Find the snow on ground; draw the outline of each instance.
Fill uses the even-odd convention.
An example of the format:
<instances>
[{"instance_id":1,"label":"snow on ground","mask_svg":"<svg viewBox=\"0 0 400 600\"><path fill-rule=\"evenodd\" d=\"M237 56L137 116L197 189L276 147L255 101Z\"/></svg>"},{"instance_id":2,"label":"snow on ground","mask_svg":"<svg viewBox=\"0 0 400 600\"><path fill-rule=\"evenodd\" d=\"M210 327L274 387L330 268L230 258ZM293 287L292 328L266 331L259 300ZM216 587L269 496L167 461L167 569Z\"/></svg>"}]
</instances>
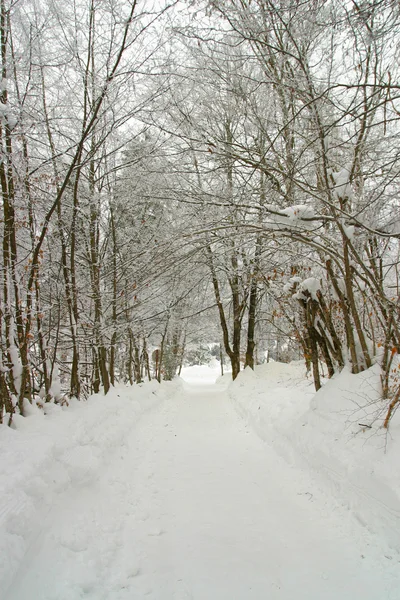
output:
<instances>
[{"instance_id":1,"label":"snow on ground","mask_svg":"<svg viewBox=\"0 0 400 600\"><path fill-rule=\"evenodd\" d=\"M315 394L312 380L305 377L304 362L287 364L273 362L256 367L255 372L248 369L242 372L229 388L229 393L239 413L259 436L278 451L290 463L304 469L311 469L316 479L316 484L328 490L337 501L349 507L356 518L369 530L383 536L393 548L400 550L400 472L398 467L400 452L400 411L396 413L391 423L389 433L382 426L388 403L379 400L380 386L380 371L378 365L358 375L352 375L347 368L330 380Z\"/></svg>"},{"instance_id":2,"label":"snow on ground","mask_svg":"<svg viewBox=\"0 0 400 600\"><path fill-rule=\"evenodd\" d=\"M7 459L0 464L1 483L8 485L0 500L3 511L0 526L0 539L8 537L0 552L3 579L0 594L1 600L145 600L356 600L400 600L400 556L395 550L388 551L385 536L376 536L354 518L354 513L326 492L307 464L287 460L294 452L289 450L285 459L275 452L298 441L288 439L278 446L279 430L273 437L268 415L276 427L287 420L289 432L297 418L307 411L313 392L300 367L272 365L251 373L245 372L227 390L228 378L217 384L205 383L204 370L193 369L183 374L190 378L203 371L202 384L177 383L117 389L105 398L98 396L63 411L53 406L47 416L35 415L17 423L17 431L0 428L0 442Z\"/></svg>"},{"instance_id":3,"label":"snow on ground","mask_svg":"<svg viewBox=\"0 0 400 600\"><path fill-rule=\"evenodd\" d=\"M181 377L186 383L201 385L214 384L221 375L221 369L220 362L214 358L208 365L196 365L184 367L182 368ZM224 371L227 373L230 369L224 366Z\"/></svg>"},{"instance_id":4,"label":"snow on ground","mask_svg":"<svg viewBox=\"0 0 400 600\"><path fill-rule=\"evenodd\" d=\"M156 381L132 388L116 387L107 396L95 395L86 402L72 401L69 407L62 408L52 403L44 405L44 411L35 407L29 407L29 416L25 418L14 415L15 430L0 424L0 599L4 593L29 549L32 545L53 505L59 502L69 493L79 496L80 492L96 482L112 459L114 450L123 445L126 438L130 436L142 414L156 405L179 387L179 382L161 386ZM39 600L32 594L32 600Z\"/></svg>"}]
</instances>

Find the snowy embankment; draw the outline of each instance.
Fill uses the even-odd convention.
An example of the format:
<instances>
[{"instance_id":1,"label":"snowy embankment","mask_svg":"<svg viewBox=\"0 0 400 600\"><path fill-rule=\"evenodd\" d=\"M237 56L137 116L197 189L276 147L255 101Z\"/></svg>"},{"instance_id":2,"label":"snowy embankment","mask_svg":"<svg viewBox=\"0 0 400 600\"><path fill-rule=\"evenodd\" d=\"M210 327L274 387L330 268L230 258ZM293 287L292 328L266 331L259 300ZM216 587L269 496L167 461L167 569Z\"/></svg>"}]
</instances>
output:
<instances>
[{"instance_id":1,"label":"snowy embankment","mask_svg":"<svg viewBox=\"0 0 400 600\"><path fill-rule=\"evenodd\" d=\"M100 394L91 396L87 402L72 401L69 407L62 408L52 403L45 404L43 410L29 405L29 412L26 418L15 416L13 429L1 424L0 432L0 590L6 590L13 577L31 542L41 529L41 524L57 498L73 487L78 488L96 480L113 456L114 449L123 445L124 439L128 437L143 413L157 406L168 396L176 392L182 384L178 381L161 385L154 382L128 388L124 386L113 388L106 397Z\"/></svg>"},{"instance_id":2,"label":"snowy embankment","mask_svg":"<svg viewBox=\"0 0 400 600\"><path fill-rule=\"evenodd\" d=\"M391 547L400 550L400 471L398 466L400 453L400 410L394 415L388 433L382 426L387 404L379 399L380 380L378 365L359 375L353 375L346 369L329 381L316 394L311 380L306 380L303 362L287 364L273 362L256 367L255 373L248 368L229 386L229 394L241 416L261 438L271 445L289 462L300 468L311 469L316 485L328 490L338 502L348 507L359 521L372 532L384 537Z\"/></svg>"}]
</instances>

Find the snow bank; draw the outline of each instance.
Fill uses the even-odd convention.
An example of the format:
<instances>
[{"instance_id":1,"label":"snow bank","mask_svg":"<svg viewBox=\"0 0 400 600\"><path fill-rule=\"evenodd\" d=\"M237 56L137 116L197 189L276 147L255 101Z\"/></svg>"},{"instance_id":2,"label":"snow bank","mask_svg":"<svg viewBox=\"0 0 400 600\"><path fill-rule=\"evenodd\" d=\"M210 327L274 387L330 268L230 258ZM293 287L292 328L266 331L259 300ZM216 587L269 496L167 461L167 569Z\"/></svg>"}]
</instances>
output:
<instances>
[{"instance_id":1,"label":"snow bank","mask_svg":"<svg viewBox=\"0 0 400 600\"><path fill-rule=\"evenodd\" d=\"M303 362L287 364L273 362L255 368L255 373L246 368L229 387L229 393L238 412L262 439L274 446L285 459L301 468L311 468L316 484L329 492L348 507L359 521L372 532L383 536L391 547L400 550L400 472L398 466L400 451L400 411L393 417L388 434L382 427L387 404L379 399L380 385L380 371L377 365L359 375L353 375L346 369L329 381L316 394L311 380L306 380Z\"/></svg>"},{"instance_id":2,"label":"snow bank","mask_svg":"<svg viewBox=\"0 0 400 600\"><path fill-rule=\"evenodd\" d=\"M14 420L15 428L11 429L5 425L0 425L0 564L0 590L6 590L27 551L31 541L40 530L40 525L51 507L71 486L82 487L97 479L115 450L121 447L142 414L155 407L182 385L179 380L169 383L152 382L132 387L120 386L112 389L107 396L94 395L84 402L72 401L69 407L62 408L54 403L45 404L44 411L29 404L29 414L25 418L15 415Z\"/></svg>"}]
</instances>

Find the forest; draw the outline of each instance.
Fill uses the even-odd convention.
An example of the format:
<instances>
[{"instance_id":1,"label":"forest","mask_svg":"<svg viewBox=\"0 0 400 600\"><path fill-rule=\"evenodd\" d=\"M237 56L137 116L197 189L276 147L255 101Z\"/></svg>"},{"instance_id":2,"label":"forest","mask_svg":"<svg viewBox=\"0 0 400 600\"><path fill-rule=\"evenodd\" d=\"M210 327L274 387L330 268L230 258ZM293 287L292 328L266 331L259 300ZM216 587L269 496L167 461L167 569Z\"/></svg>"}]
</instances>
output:
<instances>
[{"instance_id":1,"label":"forest","mask_svg":"<svg viewBox=\"0 0 400 600\"><path fill-rule=\"evenodd\" d=\"M0 227L1 245L0 325L0 421L11 425L14 414L24 415L29 403L83 399L101 390L107 393L116 382L134 384L146 379L171 380L190 356L195 363L201 348L209 348L231 368L232 376L269 358L285 362L302 359L317 389L347 364L355 375L379 362L387 428L400 399L399 363L400 333L399 317L400 153L399 4L393 0L208 0L201 1L79 0L72 1L0 0L1 87L0 92Z\"/></svg>"}]
</instances>

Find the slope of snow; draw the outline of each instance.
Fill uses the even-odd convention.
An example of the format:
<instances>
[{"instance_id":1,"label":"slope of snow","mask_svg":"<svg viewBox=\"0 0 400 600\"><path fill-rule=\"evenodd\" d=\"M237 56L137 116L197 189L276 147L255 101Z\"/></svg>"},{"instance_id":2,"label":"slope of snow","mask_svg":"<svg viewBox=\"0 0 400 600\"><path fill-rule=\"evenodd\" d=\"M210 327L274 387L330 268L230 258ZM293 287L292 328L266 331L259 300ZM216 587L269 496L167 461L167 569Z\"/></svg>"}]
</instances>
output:
<instances>
[{"instance_id":1,"label":"slope of snow","mask_svg":"<svg viewBox=\"0 0 400 600\"><path fill-rule=\"evenodd\" d=\"M398 556L385 557L383 547L344 509L315 487L309 475L290 466L252 432L238 416L221 386L190 387L186 385L137 421L137 414L127 406L134 403L135 394L127 389L115 413L99 410L108 416L108 428L120 434L98 458L102 467L76 485L71 485L55 499L21 560L20 567L6 595L5 600L126 600L150 598L154 600L295 600L397 600L400 583ZM95 406L98 399L89 403L79 421L87 434L99 414ZM102 437L105 431L98 424L97 432Z\"/></svg>"},{"instance_id":2,"label":"slope of snow","mask_svg":"<svg viewBox=\"0 0 400 600\"><path fill-rule=\"evenodd\" d=\"M383 537L391 547L400 551L400 472L398 466L398 458L400 454L400 413L395 414L388 433L381 427L387 404L379 400L380 382L378 365L358 375L352 375L346 368L331 380L330 379L316 395L311 380L306 380L303 362L287 364L272 362L256 368L255 373L246 368L229 387L229 394L241 416L263 440L272 445L289 462L307 470L311 467L317 486L326 490L351 510L352 514L367 528Z\"/></svg>"},{"instance_id":3,"label":"slope of snow","mask_svg":"<svg viewBox=\"0 0 400 600\"><path fill-rule=\"evenodd\" d=\"M107 396L95 395L86 402L72 401L70 406L64 409L54 404L45 404L44 410L30 406L28 418L14 416L15 430L1 424L0 431L0 595L8 586L53 504L57 502L72 489L78 495L80 490L95 483L108 463L113 459L113 453L132 432L142 414L157 405L169 394L175 391L180 386L179 382L161 386L156 381L132 388L120 387L112 389Z\"/></svg>"}]
</instances>

